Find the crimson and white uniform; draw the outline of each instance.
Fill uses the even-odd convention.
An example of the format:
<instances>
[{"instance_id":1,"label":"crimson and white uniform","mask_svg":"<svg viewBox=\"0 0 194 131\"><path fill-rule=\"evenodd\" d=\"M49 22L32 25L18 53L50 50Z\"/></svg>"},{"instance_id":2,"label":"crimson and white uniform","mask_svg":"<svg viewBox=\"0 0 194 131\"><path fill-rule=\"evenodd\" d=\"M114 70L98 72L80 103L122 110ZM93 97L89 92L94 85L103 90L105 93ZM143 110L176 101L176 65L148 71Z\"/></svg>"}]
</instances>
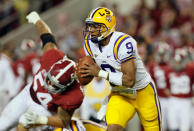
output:
<instances>
[{"instance_id":1,"label":"crimson and white uniform","mask_svg":"<svg viewBox=\"0 0 194 131\"><path fill-rule=\"evenodd\" d=\"M192 114L191 114L191 125L193 126L191 127L192 131L194 131L194 82L193 82L193 84L192 84ZM193 61L188 64L188 68L190 68L191 69L192 74L194 74L194 62ZM194 80L193 81L194 81Z\"/></svg>"},{"instance_id":2,"label":"crimson and white uniform","mask_svg":"<svg viewBox=\"0 0 194 131\"><path fill-rule=\"evenodd\" d=\"M170 86L171 96L169 99L169 110L168 114L169 128L171 130L175 130L179 129L181 131L189 131L189 130L191 126L191 122L192 106L192 85L194 81L194 70L190 67L188 65L185 69L179 72L173 71L169 73L169 80Z\"/></svg>"},{"instance_id":3,"label":"crimson and white uniform","mask_svg":"<svg viewBox=\"0 0 194 131\"><path fill-rule=\"evenodd\" d=\"M168 74L170 70L170 68L168 64L161 64L153 63L147 66L150 73L152 77L155 82L157 88L157 92L160 100L162 115L162 126L164 131L166 131L167 127L167 114L169 105L168 103L169 93L169 89Z\"/></svg>"},{"instance_id":4,"label":"crimson and white uniform","mask_svg":"<svg viewBox=\"0 0 194 131\"><path fill-rule=\"evenodd\" d=\"M33 78L33 82L29 84L11 101L5 108L0 117L0 131L6 131L11 127L18 123L19 118L29 109L32 111L36 112L40 115L47 116L51 115L51 111L56 113L59 106L65 109L66 110L74 110L80 106L83 100L83 96L80 85L76 80L72 85L71 84L68 90L62 93L52 94L47 91L44 87L44 79L48 71L54 63L58 61L64 57L64 55L61 51L54 49L52 49L46 52L45 52L41 58L41 67L34 77Z\"/></svg>"},{"instance_id":5,"label":"crimson and white uniform","mask_svg":"<svg viewBox=\"0 0 194 131\"><path fill-rule=\"evenodd\" d=\"M24 58L23 58L22 62L25 69L25 71L27 71L29 75L27 79L27 82L31 82L32 80L33 75L36 74L40 67L40 60L39 56L35 53L30 53Z\"/></svg>"}]
</instances>

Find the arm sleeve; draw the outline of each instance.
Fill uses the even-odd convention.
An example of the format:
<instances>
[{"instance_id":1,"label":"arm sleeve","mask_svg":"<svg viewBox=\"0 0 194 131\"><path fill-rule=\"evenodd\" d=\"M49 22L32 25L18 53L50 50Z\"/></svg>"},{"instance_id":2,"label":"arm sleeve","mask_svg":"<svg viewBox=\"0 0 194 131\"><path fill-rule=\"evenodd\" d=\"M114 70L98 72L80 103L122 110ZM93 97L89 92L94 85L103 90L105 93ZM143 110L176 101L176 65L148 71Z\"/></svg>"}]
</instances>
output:
<instances>
[{"instance_id":1,"label":"arm sleeve","mask_svg":"<svg viewBox=\"0 0 194 131\"><path fill-rule=\"evenodd\" d=\"M89 56L89 54L86 48L86 45L84 43L84 51L86 56Z\"/></svg>"},{"instance_id":2,"label":"arm sleeve","mask_svg":"<svg viewBox=\"0 0 194 131\"><path fill-rule=\"evenodd\" d=\"M127 39L122 43L121 43L120 47L119 45L117 49L118 51L118 59L120 63L123 63L131 59L135 59L136 57L135 52L136 54L137 48L137 44L135 40L131 37Z\"/></svg>"}]
</instances>

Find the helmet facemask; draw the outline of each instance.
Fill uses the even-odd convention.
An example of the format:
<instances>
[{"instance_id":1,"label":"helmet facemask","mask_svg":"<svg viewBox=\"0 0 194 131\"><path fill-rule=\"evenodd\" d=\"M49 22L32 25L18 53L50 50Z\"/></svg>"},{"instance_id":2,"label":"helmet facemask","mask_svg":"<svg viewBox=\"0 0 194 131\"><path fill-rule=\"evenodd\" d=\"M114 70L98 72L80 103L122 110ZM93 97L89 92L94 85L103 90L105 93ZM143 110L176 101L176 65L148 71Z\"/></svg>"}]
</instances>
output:
<instances>
[{"instance_id":1,"label":"helmet facemask","mask_svg":"<svg viewBox=\"0 0 194 131\"><path fill-rule=\"evenodd\" d=\"M86 23L85 29L84 32L84 36L88 35L91 37L87 39L90 39L92 42L97 43L103 39L105 38L105 34L107 33L108 29L109 28L105 27L107 26L101 23Z\"/></svg>"},{"instance_id":2,"label":"helmet facemask","mask_svg":"<svg viewBox=\"0 0 194 131\"><path fill-rule=\"evenodd\" d=\"M89 39L93 41L95 43L97 43L102 40L106 38L115 31L116 22L116 18L113 13L112 11L107 8L103 7L99 7L91 11L85 21L86 25L86 27L84 33L85 39Z\"/></svg>"},{"instance_id":3,"label":"helmet facemask","mask_svg":"<svg viewBox=\"0 0 194 131\"><path fill-rule=\"evenodd\" d=\"M45 89L49 90L47 91L53 94L60 93L66 91L68 87L72 84L74 84L72 83L76 80L76 76L75 74L71 74L71 80L68 84L64 85L60 84L55 78L51 76L50 71L47 73L47 75L44 81L44 85Z\"/></svg>"}]
</instances>

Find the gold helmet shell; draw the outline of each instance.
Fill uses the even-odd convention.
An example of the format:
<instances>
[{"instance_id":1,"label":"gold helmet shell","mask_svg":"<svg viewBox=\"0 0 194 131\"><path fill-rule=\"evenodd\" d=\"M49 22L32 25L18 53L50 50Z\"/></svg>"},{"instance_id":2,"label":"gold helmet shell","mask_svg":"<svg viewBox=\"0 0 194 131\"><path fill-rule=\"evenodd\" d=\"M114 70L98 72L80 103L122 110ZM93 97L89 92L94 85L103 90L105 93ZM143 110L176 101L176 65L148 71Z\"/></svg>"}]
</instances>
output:
<instances>
[{"instance_id":1,"label":"gold helmet shell","mask_svg":"<svg viewBox=\"0 0 194 131\"><path fill-rule=\"evenodd\" d=\"M111 33L115 31L116 23L116 18L111 10L107 8L103 7L99 7L91 11L85 21L87 26L87 24L99 24L103 25L101 27L99 36L97 38L98 42L99 41L105 38L111 34Z\"/></svg>"}]
</instances>

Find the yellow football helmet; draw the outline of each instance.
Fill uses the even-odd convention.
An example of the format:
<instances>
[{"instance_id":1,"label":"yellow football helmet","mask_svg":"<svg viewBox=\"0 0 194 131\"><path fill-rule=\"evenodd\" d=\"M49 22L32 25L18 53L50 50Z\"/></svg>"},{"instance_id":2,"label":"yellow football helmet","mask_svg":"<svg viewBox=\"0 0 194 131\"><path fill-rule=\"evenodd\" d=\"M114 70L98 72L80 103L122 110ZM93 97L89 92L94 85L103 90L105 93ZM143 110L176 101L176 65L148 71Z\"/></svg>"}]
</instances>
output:
<instances>
[{"instance_id":1,"label":"yellow football helmet","mask_svg":"<svg viewBox=\"0 0 194 131\"><path fill-rule=\"evenodd\" d=\"M86 25L85 34L85 36L89 34L90 36L92 32L91 28L95 28L99 29L94 31L98 31L98 35L94 38L93 36L93 38L91 37L92 40L96 39L97 41L97 42L102 40L108 36L113 32L115 31L116 22L116 18L113 13L112 11L107 8L103 7L99 7L91 11L85 21Z\"/></svg>"}]
</instances>

